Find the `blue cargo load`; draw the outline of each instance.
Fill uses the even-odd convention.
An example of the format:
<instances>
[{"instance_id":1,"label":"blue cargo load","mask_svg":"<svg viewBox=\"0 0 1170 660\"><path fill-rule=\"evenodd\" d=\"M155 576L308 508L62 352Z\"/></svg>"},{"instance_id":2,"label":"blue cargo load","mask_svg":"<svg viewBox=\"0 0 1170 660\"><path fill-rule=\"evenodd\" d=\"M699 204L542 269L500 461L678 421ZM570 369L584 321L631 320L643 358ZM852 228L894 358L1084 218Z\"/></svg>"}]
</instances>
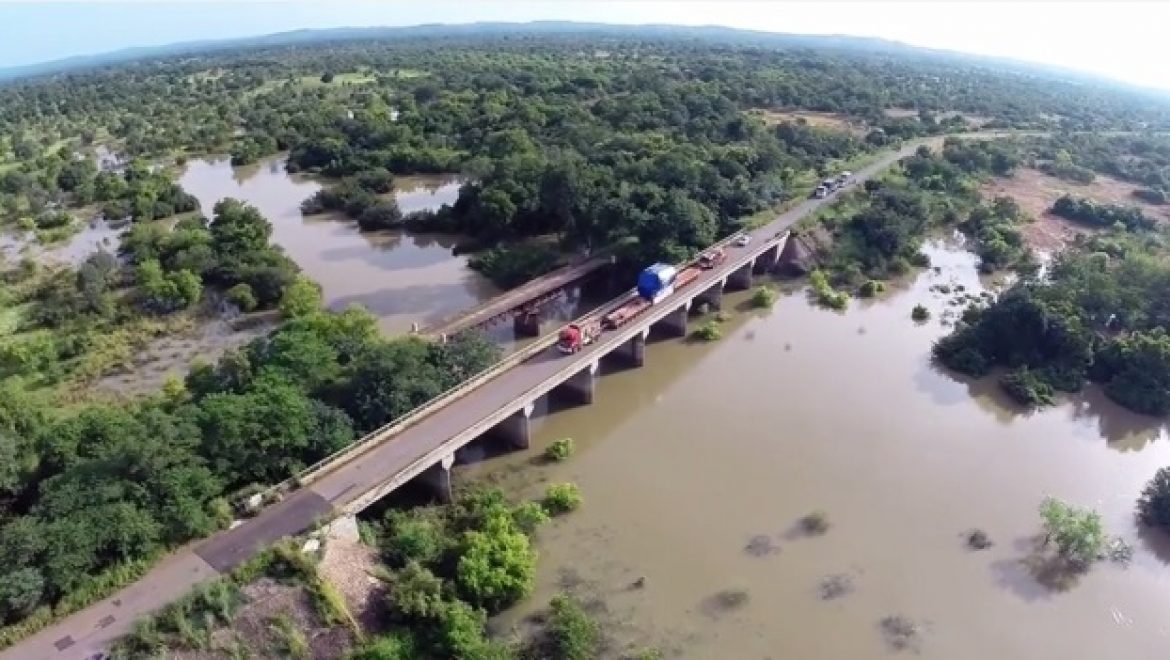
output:
<instances>
[{"instance_id":1,"label":"blue cargo load","mask_svg":"<svg viewBox=\"0 0 1170 660\"><path fill-rule=\"evenodd\" d=\"M669 295L670 289L677 275L677 270L673 265L658 263L644 269L639 276L637 282L637 292L645 299L656 302L665 295Z\"/></svg>"}]
</instances>

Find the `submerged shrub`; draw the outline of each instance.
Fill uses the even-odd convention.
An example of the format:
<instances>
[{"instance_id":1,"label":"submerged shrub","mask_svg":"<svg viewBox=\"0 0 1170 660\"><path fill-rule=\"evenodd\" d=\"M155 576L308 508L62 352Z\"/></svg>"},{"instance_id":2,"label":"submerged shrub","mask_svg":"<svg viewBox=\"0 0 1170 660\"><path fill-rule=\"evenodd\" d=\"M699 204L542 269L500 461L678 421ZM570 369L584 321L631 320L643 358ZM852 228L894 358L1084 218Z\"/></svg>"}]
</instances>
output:
<instances>
[{"instance_id":1,"label":"submerged shrub","mask_svg":"<svg viewBox=\"0 0 1170 660\"><path fill-rule=\"evenodd\" d=\"M544 509L551 515L558 515L569 512L578 508L582 501L578 487L572 483L557 483L548 486L543 502Z\"/></svg>"}]
</instances>

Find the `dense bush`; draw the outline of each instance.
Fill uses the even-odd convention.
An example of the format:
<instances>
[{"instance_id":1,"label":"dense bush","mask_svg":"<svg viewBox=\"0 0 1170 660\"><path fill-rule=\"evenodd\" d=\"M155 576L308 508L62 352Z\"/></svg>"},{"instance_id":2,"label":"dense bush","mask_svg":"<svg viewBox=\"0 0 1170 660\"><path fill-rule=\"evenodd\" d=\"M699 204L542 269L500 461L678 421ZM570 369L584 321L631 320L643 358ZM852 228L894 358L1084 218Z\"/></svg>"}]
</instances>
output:
<instances>
[{"instance_id":1,"label":"dense bush","mask_svg":"<svg viewBox=\"0 0 1170 660\"><path fill-rule=\"evenodd\" d=\"M1144 489L1137 505L1138 516L1143 523L1147 525L1160 528L1166 532L1170 532L1170 468L1160 468Z\"/></svg>"},{"instance_id":2,"label":"dense bush","mask_svg":"<svg viewBox=\"0 0 1170 660\"><path fill-rule=\"evenodd\" d=\"M1150 246L1134 237L1117 236L1089 238L1063 254L1054 264L1046 281L1024 280L999 296L991 306L970 308L954 331L935 344L934 355L949 368L980 377L996 366L1027 369L1026 387L1017 379L1002 382L1019 395L1030 389L1040 395L1034 403L1047 403L1047 389L1072 392L1080 389L1088 378L1102 384L1108 397L1135 411L1153 415L1170 414L1170 337L1166 329L1170 316L1163 308L1161 293L1170 283L1170 266L1149 254Z\"/></svg>"},{"instance_id":3,"label":"dense bush","mask_svg":"<svg viewBox=\"0 0 1170 660\"><path fill-rule=\"evenodd\" d=\"M579 490L574 483L557 483L548 485L543 502L544 509L551 515L558 515L572 511L579 507L582 500Z\"/></svg>"},{"instance_id":4,"label":"dense bush","mask_svg":"<svg viewBox=\"0 0 1170 660\"><path fill-rule=\"evenodd\" d=\"M1119 225L1130 231L1148 230L1153 229L1156 223L1153 219L1147 216L1138 207L1129 207L1112 204L1101 204L1089 199L1077 198L1063 194L1053 205L1052 212L1063 217L1095 226L1107 228Z\"/></svg>"},{"instance_id":5,"label":"dense bush","mask_svg":"<svg viewBox=\"0 0 1170 660\"><path fill-rule=\"evenodd\" d=\"M521 245L496 247L473 255L468 263L470 267L482 273L497 285L503 288L512 288L553 270L560 263L560 256L556 250L549 246L540 244L530 245Z\"/></svg>"},{"instance_id":6,"label":"dense bush","mask_svg":"<svg viewBox=\"0 0 1170 660\"><path fill-rule=\"evenodd\" d=\"M1028 406L1037 405L1047 405L1053 403L1054 390L1050 384L1026 367L1021 367L1005 374L1000 378L999 383L1003 390L1013 399L1020 404Z\"/></svg>"}]
</instances>

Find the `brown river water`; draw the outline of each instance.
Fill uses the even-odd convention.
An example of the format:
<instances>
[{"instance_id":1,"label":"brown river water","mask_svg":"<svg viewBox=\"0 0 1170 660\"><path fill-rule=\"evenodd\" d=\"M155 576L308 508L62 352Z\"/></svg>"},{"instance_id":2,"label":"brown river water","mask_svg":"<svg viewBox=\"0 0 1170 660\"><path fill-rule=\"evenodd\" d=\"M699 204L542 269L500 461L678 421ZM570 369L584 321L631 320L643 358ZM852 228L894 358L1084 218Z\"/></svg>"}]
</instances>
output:
<instances>
[{"instance_id":1,"label":"brown river water","mask_svg":"<svg viewBox=\"0 0 1170 660\"><path fill-rule=\"evenodd\" d=\"M929 347L946 330L944 314L960 309L931 286L963 284L969 293L982 291L973 258L952 240L928 245L935 266L875 302L852 300L845 314L814 308L801 292L790 293L767 312L742 309L745 293L725 298L724 309L735 310L722 339L709 345L670 339L651 344L644 369L608 368L598 384L596 403L540 415L532 449L458 467L462 478L493 478L520 495L539 496L548 482L575 481L586 499L581 509L540 531L538 593L495 623L504 628L521 625L557 591L572 586L600 609L605 630L615 641L606 656L616 657L633 648L657 646L669 657L707 659L778 658L1125 659L1167 658L1170 651L1170 548L1159 538L1139 531L1133 520L1134 499L1157 468L1170 463L1170 444L1160 423L1122 411L1094 390L1037 413L1013 409L991 384L961 381L931 365ZM1056 579L1034 558L1040 501L1049 495L1101 511L1110 532L1132 543L1135 554L1128 567L1103 560L1078 579ZM542 465L535 458L553 438L574 437L577 452L564 464ZM889 616L904 616L918 631L898 650L879 622ZM820 537L803 534L796 522L814 509L826 512L831 527ZM985 529L995 544L983 552L967 549L964 532ZM931 322L911 322L910 309L920 301L933 311ZM832 575L844 593L826 599L821 582Z\"/></svg>"},{"instance_id":2,"label":"brown river water","mask_svg":"<svg viewBox=\"0 0 1170 660\"><path fill-rule=\"evenodd\" d=\"M249 166L233 168L227 158L190 160L178 179L184 189L199 198L203 212L210 217L215 202L225 197L235 197L256 206L274 225L273 238L309 277L321 284L327 306L336 310L358 302L377 316L384 331L397 334L409 330L412 323L428 324L495 296L500 291L482 276L466 267L466 257L451 254L457 238L397 231L361 233L353 222L335 215L303 216L298 205L322 187L321 182L305 176L290 175L285 171L283 158L272 158ZM455 202L461 181L453 176L397 177L396 200L404 213Z\"/></svg>"}]
</instances>

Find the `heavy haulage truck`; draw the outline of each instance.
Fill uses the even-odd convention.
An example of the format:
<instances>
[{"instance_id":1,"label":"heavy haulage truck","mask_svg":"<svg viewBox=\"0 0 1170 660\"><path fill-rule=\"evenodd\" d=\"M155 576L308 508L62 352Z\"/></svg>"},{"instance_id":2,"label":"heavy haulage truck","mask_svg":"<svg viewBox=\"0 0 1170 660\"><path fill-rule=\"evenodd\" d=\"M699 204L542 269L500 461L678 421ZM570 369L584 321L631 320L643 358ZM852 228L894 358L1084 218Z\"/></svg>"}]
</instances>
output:
<instances>
[{"instance_id":1,"label":"heavy haulage truck","mask_svg":"<svg viewBox=\"0 0 1170 660\"><path fill-rule=\"evenodd\" d=\"M726 260L726 254L720 247L702 254L697 264L686 266L680 271L674 266L666 264L655 264L643 270L638 277L636 288L637 294L618 307L603 315L600 319L590 318L566 326L558 334L557 348L563 354L573 354L597 340L604 331L616 330L635 318L643 312L694 282L704 270L713 268Z\"/></svg>"}]
</instances>

